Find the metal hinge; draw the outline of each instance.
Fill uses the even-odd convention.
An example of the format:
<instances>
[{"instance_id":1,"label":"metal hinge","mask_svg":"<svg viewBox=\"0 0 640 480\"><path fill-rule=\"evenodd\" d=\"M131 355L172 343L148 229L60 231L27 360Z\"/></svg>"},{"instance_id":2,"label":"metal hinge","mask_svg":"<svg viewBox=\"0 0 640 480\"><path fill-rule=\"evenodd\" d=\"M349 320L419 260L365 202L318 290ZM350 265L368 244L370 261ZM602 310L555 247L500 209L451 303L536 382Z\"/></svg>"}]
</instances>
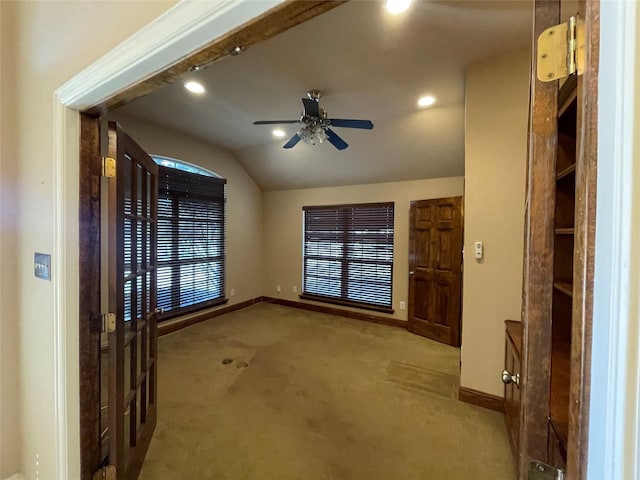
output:
<instances>
[{"instance_id":1,"label":"metal hinge","mask_svg":"<svg viewBox=\"0 0 640 480\"><path fill-rule=\"evenodd\" d=\"M109 178L115 177L116 173L116 160L111 157L102 157L102 176Z\"/></svg>"},{"instance_id":2,"label":"metal hinge","mask_svg":"<svg viewBox=\"0 0 640 480\"><path fill-rule=\"evenodd\" d=\"M112 465L108 465L95 472L91 480L116 480L116 468Z\"/></svg>"},{"instance_id":3,"label":"metal hinge","mask_svg":"<svg viewBox=\"0 0 640 480\"><path fill-rule=\"evenodd\" d=\"M527 474L527 480L564 480L565 476L565 472L559 468L537 461L532 461L528 463Z\"/></svg>"},{"instance_id":4,"label":"metal hinge","mask_svg":"<svg viewBox=\"0 0 640 480\"><path fill-rule=\"evenodd\" d=\"M543 82L548 82L564 78L575 73L581 75L584 71L585 60L584 29L584 22L579 18L573 15L567 22L548 28L539 36L537 44L537 79Z\"/></svg>"},{"instance_id":5,"label":"metal hinge","mask_svg":"<svg viewBox=\"0 0 640 480\"><path fill-rule=\"evenodd\" d=\"M114 313L107 313L102 315L102 332L106 333L110 333L115 331L116 325L116 317Z\"/></svg>"}]
</instances>

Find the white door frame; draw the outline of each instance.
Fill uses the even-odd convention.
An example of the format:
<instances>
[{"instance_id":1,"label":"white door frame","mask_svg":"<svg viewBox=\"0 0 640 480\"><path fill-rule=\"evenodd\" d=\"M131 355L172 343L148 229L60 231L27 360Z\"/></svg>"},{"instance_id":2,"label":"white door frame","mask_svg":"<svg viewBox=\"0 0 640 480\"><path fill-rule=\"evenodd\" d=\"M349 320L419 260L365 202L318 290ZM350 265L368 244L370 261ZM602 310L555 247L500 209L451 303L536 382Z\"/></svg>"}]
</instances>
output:
<instances>
[{"instance_id":1,"label":"white door frame","mask_svg":"<svg viewBox=\"0 0 640 480\"><path fill-rule=\"evenodd\" d=\"M603 0L601 4L601 50L615 54L601 54L598 124L599 148L596 254L593 331L594 335L589 460L589 478L637 478L640 447L637 430L640 402L638 303L640 263L640 254L630 249L640 230L640 179L634 170L633 158L640 155L640 142L634 143L634 119L640 120L640 92L635 91L634 103L627 97L633 90L636 69L640 66L640 57L633 47L640 20L635 2ZM78 309L79 285L77 269L66 267L79 264L79 111L90 108L177 62L195 50L279 4L285 0L220 0L216 2L181 2L60 87L54 94L55 111L54 126L54 256L59 259L53 271L55 337L54 341L57 444L57 479L79 478L80 450L78 390L79 386Z\"/></svg>"},{"instance_id":2,"label":"white door frame","mask_svg":"<svg viewBox=\"0 0 640 480\"><path fill-rule=\"evenodd\" d=\"M640 30L640 9L635 1L604 1L600 3L601 15L600 62L598 83L598 151L595 270L594 280L593 331L588 464L588 477L592 479L626 479L639 478L640 444L639 435L640 379L640 332L639 328L640 258L637 247L640 240L640 177L639 173L640 143L637 133L637 125L640 120L640 92L635 85L640 75L640 49L637 45L637 35Z\"/></svg>"}]
</instances>

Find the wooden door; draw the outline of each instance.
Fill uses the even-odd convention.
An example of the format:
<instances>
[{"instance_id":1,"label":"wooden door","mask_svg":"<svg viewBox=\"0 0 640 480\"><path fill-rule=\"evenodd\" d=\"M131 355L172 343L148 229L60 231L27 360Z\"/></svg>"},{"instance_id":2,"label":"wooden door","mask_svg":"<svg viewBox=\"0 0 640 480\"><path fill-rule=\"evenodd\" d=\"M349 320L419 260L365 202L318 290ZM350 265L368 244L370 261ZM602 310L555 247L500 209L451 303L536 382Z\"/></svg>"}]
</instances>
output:
<instances>
[{"instance_id":1,"label":"wooden door","mask_svg":"<svg viewBox=\"0 0 640 480\"><path fill-rule=\"evenodd\" d=\"M519 479L528 478L528 462L536 460L550 463L565 469L567 478L578 479L586 478L589 404L595 227L597 136L597 90L599 39L599 0L579 1L577 15L584 24L584 69L574 81L577 85L575 101L575 165L563 165L563 156L558 154L559 118L567 102L558 101L559 81L543 82L537 77L538 38L546 29L560 23L560 0L535 0L529 138L528 176L523 294L523 336L519 454ZM559 329L558 318L563 316L568 323L569 343L563 351L555 348L554 337ZM562 403L565 433L559 435L549 403L553 396ZM565 225L565 219L558 217L567 198L571 203L572 223ZM570 242L568 249L574 258L560 259L559 242ZM573 195L569 198L560 182L569 182ZM564 376L556 383L552 375L561 370ZM563 395L554 394L558 385L564 387ZM570 302L568 307L561 305L559 299Z\"/></svg>"},{"instance_id":2,"label":"wooden door","mask_svg":"<svg viewBox=\"0 0 640 480\"><path fill-rule=\"evenodd\" d=\"M408 327L410 331L453 346L460 346L462 243L462 196L438 199L413 201L410 208L410 226Z\"/></svg>"},{"instance_id":3,"label":"wooden door","mask_svg":"<svg viewBox=\"0 0 640 480\"><path fill-rule=\"evenodd\" d=\"M138 476L156 424L157 370L156 257L158 167L147 153L116 124L111 122L109 126L109 156L117 160L115 177L108 179L109 311L115 314L115 327L108 335L108 464L115 468L117 480L135 480Z\"/></svg>"}]
</instances>

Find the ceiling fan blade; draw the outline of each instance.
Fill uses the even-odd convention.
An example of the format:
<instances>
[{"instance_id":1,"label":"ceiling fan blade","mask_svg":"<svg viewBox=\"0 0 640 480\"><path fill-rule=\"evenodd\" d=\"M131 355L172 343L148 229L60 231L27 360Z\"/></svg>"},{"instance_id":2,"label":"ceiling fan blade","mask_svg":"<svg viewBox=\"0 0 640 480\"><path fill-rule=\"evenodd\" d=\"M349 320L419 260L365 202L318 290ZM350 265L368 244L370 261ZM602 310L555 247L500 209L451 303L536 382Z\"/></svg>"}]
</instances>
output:
<instances>
[{"instance_id":1,"label":"ceiling fan blade","mask_svg":"<svg viewBox=\"0 0 640 480\"><path fill-rule=\"evenodd\" d=\"M319 105L317 101L307 98L301 98L304 106L304 111L305 115L315 117L319 117L320 115L319 109Z\"/></svg>"},{"instance_id":2,"label":"ceiling fan blade","mask_svg":"<svg viewBox=\"0 0 640 480\"><path fill-rule=\"evenodd\" d=\"M347 148L348 144L338 135L332 130L329 128L326 129L327 137L328 141L333 145L339 150L343 150Z\"/></svg>"},{"instance_id":3,"label":"ceiling fan blade","mask_svg":"<svg viewBox=\"0 0 640 480\"><path fill-rule=\"evenodd\" d=\"M330 125L337 127L353 128L364 129L373 129L374 125L370 120L345 119L344 119L330 119Z\"/></svg>"},{"instance_id":4,"label":"ceiling fan blade","mask_svg":"<svg viewBox=\"0 0 640 480\"><path fill-rule=\"evenodd\" d=\"M287 149L291 148L297 144L301 139L299 135L297 133L282 147L286 149Z\"/></svg>"},{"instance_id":5,"label":"ceiling fan blade","mask_svg":"<svg viewBox=\"0 0 640 480\"><path fill-rule=\"evenodd\" d=\"M299 123L299 120L274 120L270 121L254 121L253 124L256 125L280 124L290 124Z\"/></svg>"}]
</instances>

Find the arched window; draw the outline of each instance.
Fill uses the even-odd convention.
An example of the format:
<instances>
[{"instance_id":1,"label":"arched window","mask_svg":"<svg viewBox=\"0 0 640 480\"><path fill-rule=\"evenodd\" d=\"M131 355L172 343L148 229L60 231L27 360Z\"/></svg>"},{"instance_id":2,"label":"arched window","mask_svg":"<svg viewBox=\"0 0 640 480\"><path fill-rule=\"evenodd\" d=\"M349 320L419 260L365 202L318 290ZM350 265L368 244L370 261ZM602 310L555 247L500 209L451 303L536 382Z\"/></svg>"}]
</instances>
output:
<instances>
[{"instance_id":1,"label":"arched window","mask_svg":"<svg viewBox=\"0 0 640 480\"><path fill-rule=\"evenodd\" d=\"M211 171L190 163L172 158L164 156L154 155L150 155L157 165L175 169L187 172L201 175L211 177L222 178L221 176Z\"/></svg>"},{"instance_id":2,"label":"arched window","mask_svg":"<svg viewBox=\"0 0 640 480\"><path fill-rule=\"evenodd\" d=\"M159 167L157 257L158 261L157 278L157 306L163 310L160 320L225 303L225 194L226 180L215 173L183 161L161 156L151 156Z\"/></svg>"}]
</instances>

